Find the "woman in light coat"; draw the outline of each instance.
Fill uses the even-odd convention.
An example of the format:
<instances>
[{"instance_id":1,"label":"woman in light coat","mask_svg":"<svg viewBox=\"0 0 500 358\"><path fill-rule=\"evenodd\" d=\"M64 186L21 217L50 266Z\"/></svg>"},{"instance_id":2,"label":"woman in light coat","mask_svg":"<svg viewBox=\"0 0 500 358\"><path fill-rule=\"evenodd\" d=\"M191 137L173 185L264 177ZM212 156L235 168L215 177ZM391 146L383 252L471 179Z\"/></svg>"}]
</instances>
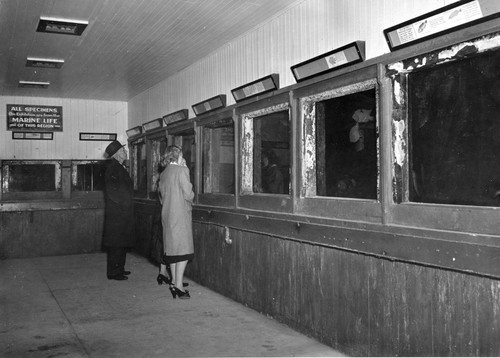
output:
<instances>
[{"instance_id":1,"label":"woman in light coat","mask_svg":"<svg viewBox=\"0 0 500 358\"><path fill-rule=\"evenodd\" d=\"M168 165L165 170L161 173L159 185L160 199L162 206L162 218L164 250L166 263L170 265L171 277L170 288L173 298L190 298L189 292L183 289L183 280L184 272L188 262L194 258L194 250L192 228L192 202L194 198L194 194L192 185L190 181L189 170L183 157L182 151L178 146L172 145L167 148L164 156L164 160Z\"/></svg>"}]
</instances>

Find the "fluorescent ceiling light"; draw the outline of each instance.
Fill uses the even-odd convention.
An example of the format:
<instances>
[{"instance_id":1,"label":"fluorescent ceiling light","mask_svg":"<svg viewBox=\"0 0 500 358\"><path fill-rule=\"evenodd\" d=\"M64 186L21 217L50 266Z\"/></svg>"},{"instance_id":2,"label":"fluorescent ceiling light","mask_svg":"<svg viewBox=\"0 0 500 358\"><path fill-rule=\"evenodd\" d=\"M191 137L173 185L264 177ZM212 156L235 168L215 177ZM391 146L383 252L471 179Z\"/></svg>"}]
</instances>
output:
<instances>
[{"instance_id":1,"label":"fluorescent ceiling light","mask_svg":"<svg viewBox=\"0 0 500 358\"><path fill-rule=\"evenodd\" d=\"M41 32L54 33L74 35L80 36L88 25L88 21L58 18L45 17L41 16L37 29L37 32Z\"/></svg>"},{"instance_id":2,"label":"fluorescent ceiling light","mask_svg":"<svg viewBox=\"0 0 500 358\"><path fill-rule=\"evenodd\" d=\"M45 82L27 81L21 81L23 80L19 81L19 87L32 88L48 88L48 87L50 84L50 82Z\"/></svg>"},{"instance_id":3,"label":"fluorescent ceiling light","mask_svg":"<svg viewBox=\"0 0 500 358\"><path fill-rule=\"evenodd\" d=\"M40 58L28 57L27 59L26 66L29 67L46 68L57 69L61 68L64 63L64 59L48 59Z\"/></svg>"}]
</instances>

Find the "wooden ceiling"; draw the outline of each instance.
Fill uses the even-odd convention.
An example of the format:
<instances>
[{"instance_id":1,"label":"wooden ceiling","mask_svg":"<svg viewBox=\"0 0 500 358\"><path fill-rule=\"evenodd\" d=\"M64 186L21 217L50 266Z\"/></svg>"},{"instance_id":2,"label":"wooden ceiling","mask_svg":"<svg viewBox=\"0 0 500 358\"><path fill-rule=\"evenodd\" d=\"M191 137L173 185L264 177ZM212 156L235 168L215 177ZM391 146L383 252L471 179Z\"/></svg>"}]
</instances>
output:
<instances>
[{"instance_id":1,"label":"wooden ceiling","mask_svg":"<svg viewBox=\"0 0 500 358\"><path fill-rule=\"evenodd\" d=\"M203 58L226 43L250 30L260 23L282 11L297 0L64 0L0 0L0 96L29 96L127 101L136 95ZM81 36L36 32L40 17L63 18L88 21L88 25ZM27 57L64 59L64 65L59 69L26 67ZM47 89L19 87L19 81L51 82Z\"/></svg>"}]
</instances>

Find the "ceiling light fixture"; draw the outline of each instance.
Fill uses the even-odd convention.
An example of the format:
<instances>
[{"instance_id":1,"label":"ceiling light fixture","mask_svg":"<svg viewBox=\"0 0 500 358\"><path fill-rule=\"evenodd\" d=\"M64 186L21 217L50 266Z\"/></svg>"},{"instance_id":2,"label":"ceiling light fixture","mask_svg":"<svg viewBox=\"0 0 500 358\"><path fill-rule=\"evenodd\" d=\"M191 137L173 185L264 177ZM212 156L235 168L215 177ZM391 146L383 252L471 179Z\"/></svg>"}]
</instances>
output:
<instances>
[{"instance_id":1,"label":"ceiling light fixture","mask_svg":"<svg viewBox=\"0 0 500 358\"><path fill-rule=\"evenodd\" d=\"M47 89L50 84L50 82L45 82L27 81L21 81L23 80L19 81L19 87L30 88L40 88Z\"/></svg>"},{"instance_id":2,"label":"ceiling light fixture","mask_svg":"<svg viewBox=\"0 0 500 358\"><path fill-rule=\"evenodd\" d=\"M64 60L60 59L48 59L40 58L28 57L27 59L26 66L29 67L45 68L54 69L60 69L64 63Z\"/></svg>"},{"instance_id":3,"label":"ceiling light fixture","mask_svg":"<svg viewBox=\"0 0 500 358\"><path fill-rule=\"evenodd\" d=\"M75 35L80 36L88 25L88 21L80 20L74 20L58 18L45 17L41 16L36 32L40 32L55 33L62 34Z\"/></svg>"}]
</instances>

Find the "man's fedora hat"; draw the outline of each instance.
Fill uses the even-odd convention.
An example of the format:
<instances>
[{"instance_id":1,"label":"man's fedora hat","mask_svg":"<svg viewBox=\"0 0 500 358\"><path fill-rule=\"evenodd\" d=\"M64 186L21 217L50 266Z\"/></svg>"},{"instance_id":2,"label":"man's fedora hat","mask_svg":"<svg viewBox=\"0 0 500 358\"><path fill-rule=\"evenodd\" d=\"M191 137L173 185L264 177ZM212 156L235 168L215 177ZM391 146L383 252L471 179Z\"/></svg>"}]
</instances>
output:
<instances>
[{"instance_id":1,"label":"man's fedora hat","mask_svg":"<svg viewBox=\"0 0 500 358\"><path fill-rule=\"evenodd\" d=\"M124 146L118 141L116 140L112 142L106 147L105 152L107 157L110 158L120 149Z\"/></svg>"}]
</instances>

